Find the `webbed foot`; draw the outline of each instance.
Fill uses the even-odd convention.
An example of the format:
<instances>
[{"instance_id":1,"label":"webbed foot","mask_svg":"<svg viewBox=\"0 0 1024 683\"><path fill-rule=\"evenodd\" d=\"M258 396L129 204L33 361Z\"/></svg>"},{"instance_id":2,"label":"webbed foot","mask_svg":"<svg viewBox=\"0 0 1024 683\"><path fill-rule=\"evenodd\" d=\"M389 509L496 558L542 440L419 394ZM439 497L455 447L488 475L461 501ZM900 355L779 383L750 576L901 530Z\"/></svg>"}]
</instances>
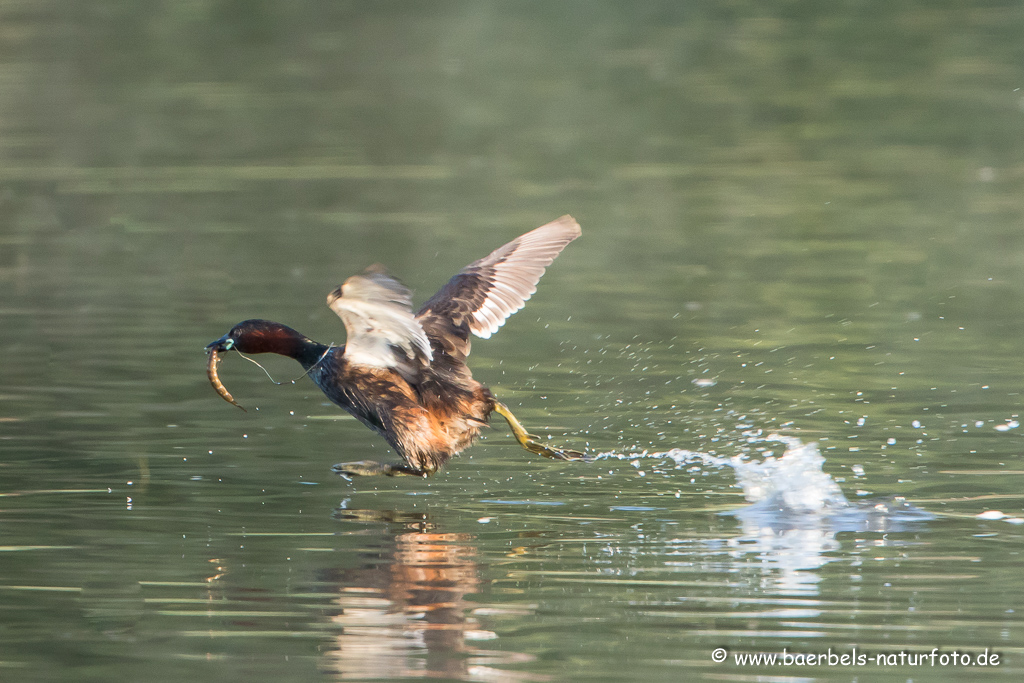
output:
<instances>
[{"instance_id":1,"label":"webbed foot","mask_svg":"<svg viewBox=\"0 0 1024 683\"><path fill-rule=\"evenodd\" d=\"M578 461L591 462L593 458L582 452L571 449L554 446L549 446L541 443L535 439L529 439L526 441L519 441L524 448L536 454L552 459L566 461Z\"/></svg>"},{"instance_id":2,"label":"webbed foot","mask_svg":"<svg viewBox=\"0 0 1024 683\"><path fill-rule=\"evenodd\" d=\"M337 464L332 467L332 472L349 481L354 477L380 475L390 476L405 475L425 477L429 475L427 471L414 469L406 465L392 465L371 460L357 461Z\"/></svg>"},{"instance_id":3,"label":"webbed foot","mask_svg":"<svg viewBox=\"0 0 1024 683\"><path fill-rule=\"evenodd\" d=\"M518 442L528 451L551 459L567 461L589 461L593 459L585 453L571 449L546 445L541 442L540 437L528 433L519 421L504 404L496 401L494 411L505 418Z\"/></svg>"}]
</instances>

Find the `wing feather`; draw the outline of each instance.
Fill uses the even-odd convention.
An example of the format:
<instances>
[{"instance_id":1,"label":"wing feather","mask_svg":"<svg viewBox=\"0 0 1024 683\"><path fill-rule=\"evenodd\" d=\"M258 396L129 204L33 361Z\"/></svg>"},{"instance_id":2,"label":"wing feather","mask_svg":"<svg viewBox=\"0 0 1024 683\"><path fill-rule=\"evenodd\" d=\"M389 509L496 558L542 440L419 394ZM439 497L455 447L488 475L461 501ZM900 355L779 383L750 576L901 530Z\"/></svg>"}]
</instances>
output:
<instances>
[{"instance_id":1,"label":"wing feather","mask_svg":"<svg viewBox=\"0 0 1024 683\"><path fill-rule=\"evenodd\" d=\"M535 291L539 279L565 246L581 234L580 226L571 216L567 215L522 235L463 269L422 307L417 317L433 336L446 331L451 335L460 336L459 330L466 324L469 331L482 338L487 338L497 331L511 315L522 308ZM468 353L468 340L463 332L462 336L463 356Z\"/></svg>"},{"instance_id":2,"label":"wing feather","mask_svg":"<svg viewBox=\"0 0 1024 683\"><path fill-rule=\"evenodd\" d=\"M411 291L377 265L347 279L345 283L330 293L327 298L328 306L337 313L345 325L347 334L344 356L350 363L375 367L396 369L411 382L423 367L428 366L432 359L430 343L420 323L411 312Z\"/></svg>"}]
</instances>

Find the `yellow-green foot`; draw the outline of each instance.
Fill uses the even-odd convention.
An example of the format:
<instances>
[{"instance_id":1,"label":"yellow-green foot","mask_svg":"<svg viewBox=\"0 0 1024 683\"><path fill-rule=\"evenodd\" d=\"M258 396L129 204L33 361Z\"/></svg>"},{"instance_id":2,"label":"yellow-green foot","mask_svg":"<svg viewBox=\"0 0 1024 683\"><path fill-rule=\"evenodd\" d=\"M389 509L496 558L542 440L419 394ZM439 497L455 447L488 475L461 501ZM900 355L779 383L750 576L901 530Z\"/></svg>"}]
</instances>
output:
<instances>
[{"instance_id":1,"label":"yellow-green foot","mask_svg":"<svg viewBox=\"0 0 1024 683\"><path fill-rule=\"evenodd\" d=\"M548 446L541 443L535 439L530 439L525 442L520 442L524 448L536 454L553 459L567 461L588 461L592 459L584 453L576 450L554 446Z\"/></svg>"},{"instance_id":2,"label":"yellow-green foot","mask_svg":"<svg viewBox=\"0 0 1024 683\"><path fill-rule=\"evenodd\" d=\"M354 477L380 475L390 476L405 475L427 477L429 472L414 469L406 465L392 465L370 460L357 461L337 464L332 467L332 471L346 480L350 480Z\"/></svg>"},{"instance_id":3,"label":"yellow-green foot","mask_svg":"<svg viewBox=\"0 0 1024 683\"><path fill-rule=\"evenodd\" d=\"M591 459L585 453L571 449L545 445L541 442L539 437L528 433L519 421L511 412L508 407L496 401L494 411L506 419L517 441L528 451L552 459L567 461L587 461Z\"/></svg>"}]
</instances>

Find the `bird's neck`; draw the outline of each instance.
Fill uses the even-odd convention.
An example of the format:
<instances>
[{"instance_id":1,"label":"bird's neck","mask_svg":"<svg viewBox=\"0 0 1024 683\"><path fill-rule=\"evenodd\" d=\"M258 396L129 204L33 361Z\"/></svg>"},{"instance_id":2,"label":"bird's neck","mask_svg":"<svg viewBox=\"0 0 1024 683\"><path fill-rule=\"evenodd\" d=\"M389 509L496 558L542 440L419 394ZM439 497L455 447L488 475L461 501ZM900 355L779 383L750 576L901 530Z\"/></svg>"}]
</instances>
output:
<instances>
[{"instance_id":1,"label":"bird's neck","mask_svg":"<svg viewBox=\"0 0 1024 683\"><path fill-rule=\"evenodd\" d=\"M330 347L312 340L293 329L285 325L268 321L260 321L258 328L251 330L242 343L238 344L239 350L248 353L274 353L295 359L307 370L322 360L329 351Z\"/></svg>"}]
</instances>

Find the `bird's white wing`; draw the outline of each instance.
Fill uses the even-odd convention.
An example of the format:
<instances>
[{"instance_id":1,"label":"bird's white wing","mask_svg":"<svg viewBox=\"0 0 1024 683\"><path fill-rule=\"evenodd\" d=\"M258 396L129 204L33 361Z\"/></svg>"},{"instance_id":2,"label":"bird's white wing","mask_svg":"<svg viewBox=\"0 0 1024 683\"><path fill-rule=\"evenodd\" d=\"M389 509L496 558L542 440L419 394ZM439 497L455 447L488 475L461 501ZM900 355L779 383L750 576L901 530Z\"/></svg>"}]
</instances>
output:
<instances>
[{"instance_id":1,"label":"bird's white wing","mask_svg":"<svg viewBox=\"0 0 1024 683\"><path fill-rule=\"evenodd\" d=\"M414 316L411 309L411 291L379 266L372 266L361 274L349 278L326 297L328 306L340 316L348 333L343 357L352 364L397 370L407 379L415 378L421 368L428 366L432 358L430 344L419 321Z\"/></svg>"}]
</instances>

